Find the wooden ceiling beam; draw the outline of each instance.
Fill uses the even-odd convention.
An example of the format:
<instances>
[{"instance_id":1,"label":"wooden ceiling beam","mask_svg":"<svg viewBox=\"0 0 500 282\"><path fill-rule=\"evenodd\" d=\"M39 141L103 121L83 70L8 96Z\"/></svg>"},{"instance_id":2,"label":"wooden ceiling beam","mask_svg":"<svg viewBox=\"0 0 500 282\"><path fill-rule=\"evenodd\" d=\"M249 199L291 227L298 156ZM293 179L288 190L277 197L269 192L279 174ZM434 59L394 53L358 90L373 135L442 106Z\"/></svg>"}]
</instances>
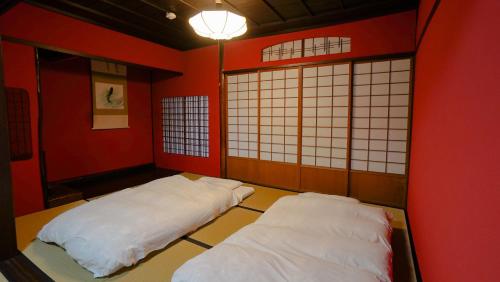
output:
<instances>
[{"instance_id":1,"label":"wooden ceiling beam","mask_svg":"<svg viewBox=\"0 0 500 282\"><path fill-rule=\"evenodd\" d=\"M267 0L262 0L262 1L276 16L280 18L282 22L286 22L287 21L285 17L278 12L276 8L271 5Z\"/></svg>"},{"instance_id":2,"label":"wooden ceiling beam","mask_svg":"<svg viewBox=\"0 0 500 282\"><path fill-rule=\"evenodd\" d=\"M306 0L298 0L298 1L303 8L307 13L310 16L314 16L314 14L310 7L309 6L305 1Z\"/></svg>"},{"instance_id":3,"label":"wooden ceiling beam","mask_svg":"<svg viewBox=\"0 0 500 282\"><path fill-rule=\"evenodd\" d=\"M250 21L253 24L257 26L260 26L260 23L257 22L253 19L244 14L241 10L229 1L227 0L223 0L223 2L230 6L232 8L240 15L244 17Z\"/></svg>"}]
</instances>

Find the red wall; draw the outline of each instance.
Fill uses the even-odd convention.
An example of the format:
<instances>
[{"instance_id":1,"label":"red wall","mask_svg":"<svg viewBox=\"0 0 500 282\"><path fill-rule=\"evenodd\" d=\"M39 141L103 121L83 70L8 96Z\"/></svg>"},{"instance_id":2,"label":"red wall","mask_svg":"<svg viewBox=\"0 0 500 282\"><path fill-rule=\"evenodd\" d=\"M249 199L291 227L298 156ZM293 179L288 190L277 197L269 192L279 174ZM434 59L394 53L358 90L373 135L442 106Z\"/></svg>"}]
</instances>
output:
<instances>
[{"instance_id":1,"label":"red wall","mask_svg":"<svg viewBox=\"0 0 500 282\"><path fill-rule=\"evenodd\" d=\"M154 100L155 142L156 162L157 166L183 171L187 171L197 173L214 176L220 176L220 146L219 103L218 80L218 49L216 45L184 52L185 60L185 68L183 76L172 78L159 72L155 72L153 77L154 81L152 87ZM161 105L161 97L172 97L173 96L209 96L209 158L193 157L188 156L163 153L162 142Z\"/></svg>"},{"instance_id":2,"label":"red wall","mask_svg":"<svg viewBox=\"0 0 500 282\"><path fill-rule=\"evenodd\" d=\"M43 145L46 156L48 182L65 179L153 162L152 138L150 71L133 67L127 67L128 76L127 78L129 114L129 129L92 130L92 111L90 65L88 58L75 57L55 62L42 61L40 65L40 74L42 90L43 120Z\"/></svg>"},{"instance_id":3,"label":"red wall","mask_svg":"<svg viewBox=\"0 0 500 282\"><path fill-rule=\"evenodd\" d=\"M33 155L32 159L28 160L11 162L11 170L14 201L14 207L16 216L22 215L43 209L43 200L40 176L39 163L38 136L38 110L37 87L35 64L35 52L32 47L6 42L2 42L3 54L3 60L5 87L13 87L22 88L28 91L30 100L31 130Z\"/></svg>"},{"instance_id":4,"label":"red wall","mask_svg":"<svg viewBox=\"0 0 500 282\"><path fill-rule=\"evenodd\" d=\"M426 22L429 17L433 7L437 0L420 0L418 9L417 18L417 20L416 41L418 41L422 34L424 26L425 26Z\"/></svg>"},{"instance_id":5,"label":"red wall","mask_svg":"<svg viewBox=\"0 0 500 282\"><path fill-rule=\"evenodd\" d=\"M0 17L0 34L49 46L82 53L89 56L97 56L156 68L183 72L182 52L134 37L117 32L46 10L24 3L20 3Z\"/></svg>"},{"instance_id":6,"label":"red wall","mask_svg":"<svg viewBox=\"0 0 500 282\"><path fill-rule=\"evenodd\" d=\"M476 1L442 1L425 34L416 58L416 69L412 141L408 201L408 213L421 273L424 281L498 281L500 227L498 223L500 191L500 132L498 128L500 120L500 93L498 89L500 74L500 39L498 35L500 2L496 0L480 0Z\"/></svg>"},{"instance_id":7,"label":"red wall","mask_svg":"<svg viewBox=\"0 0 500 282\"><path fill-rule=\"evenodd\" d=\"M359 21L303 31L256 38L244 40L229 41L225 44L224 67L225 71L232 70L272 66L296 63L309 62L347 58L354 58L397 53L410 52L414 51L416 15L415 10L406 12ZM306 38L317 37L324 37L326 36L342 36L351 37L351 52L347 53L304 58L270 62L261 62L261 50L272 45L287 41Z\"/></svg>"}]
</instances>

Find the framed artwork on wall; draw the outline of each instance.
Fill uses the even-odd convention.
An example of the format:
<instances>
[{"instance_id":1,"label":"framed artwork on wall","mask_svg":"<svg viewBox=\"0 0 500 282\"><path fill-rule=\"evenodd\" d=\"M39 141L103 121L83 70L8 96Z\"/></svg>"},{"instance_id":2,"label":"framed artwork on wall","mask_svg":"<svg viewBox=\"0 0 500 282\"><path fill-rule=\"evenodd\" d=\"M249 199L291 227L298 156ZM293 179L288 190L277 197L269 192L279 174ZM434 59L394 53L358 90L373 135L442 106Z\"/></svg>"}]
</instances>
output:
<instances>
[{"instance_id":1,"label":"framed artwork on wall","mask_svg":"<svg viewBox=\"0 0 500 282\"><path fill-rule=\"evenodd\" d=\"M107 129L128 128L128 109L127 90L126 67L122 65L92 60L92 87L93 109L93 125L92 129Z\"/></svg>"}]
</instances>

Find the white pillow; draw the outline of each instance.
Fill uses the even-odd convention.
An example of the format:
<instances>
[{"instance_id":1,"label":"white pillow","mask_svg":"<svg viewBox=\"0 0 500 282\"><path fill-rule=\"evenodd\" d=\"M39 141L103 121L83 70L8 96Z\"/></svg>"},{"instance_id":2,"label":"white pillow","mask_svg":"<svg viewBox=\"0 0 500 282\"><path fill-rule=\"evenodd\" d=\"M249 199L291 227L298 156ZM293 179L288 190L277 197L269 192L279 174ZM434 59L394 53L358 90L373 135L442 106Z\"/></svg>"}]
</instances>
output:
<instances>
[{"instance_id":1,"label":"white pillow","mask_svg":"<svg viewBox=\"0 0 500 282\"><path fill-rule=\"evenodd\" d=\"M239 181L235 180L218 178L214 177L201 177L201 178L197 180L197 181L205 183L230 190L233 190L241 186L243 183Z\"/></svg>"},{"instance_id":2,"label":"white pillow","mask_svg":"<svg viewBox=\"0 0 500 282\"><path fill-rule=\"evenodd\" d=\"M335 195L324 194L312 192L306 192L304 193L300 193L299 195L303 197L314 198L323 198L336 200L345 202L350 203L360 203L360 201L354 198L347 197L343 196Z\"/></svg>"}]
</instances>

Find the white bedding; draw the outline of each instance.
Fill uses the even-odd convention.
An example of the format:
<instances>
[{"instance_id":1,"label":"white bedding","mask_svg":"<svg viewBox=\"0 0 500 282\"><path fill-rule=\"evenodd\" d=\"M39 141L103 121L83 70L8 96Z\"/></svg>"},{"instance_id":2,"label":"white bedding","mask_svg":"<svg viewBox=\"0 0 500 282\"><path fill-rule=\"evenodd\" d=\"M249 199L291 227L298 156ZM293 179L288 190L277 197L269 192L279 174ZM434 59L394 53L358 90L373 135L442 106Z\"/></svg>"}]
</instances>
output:
<instances>
[{"instance_id":1,"label":"white bedding","mask_svg":"<svg viewBox=\"0 0 500 282\"><path fill-rule=\"evenodd\" d=\"M234 187L225 187L201 181L192 181L179 175L156 180L137 187L126 189L92 201L68 211L60 215L44 226L38 235L39 239L46 242L53 242L64 248L69 255L81 265L93 273L95 277L106 276L125 266L131 266L151 252L165 247L169 243L194 230L213 219L231 207L239 203L248 189L242 189Z\"/></svg>"},{"instance_id":2,"label":"white bedding","mask_svg":"<svg viewBox=\"0 0 500 282\"><path fill-rule=\"evenodd\" d=\"M175 272L172 281L290 281L392 281L392 252L390 242L391 226L383 209L363 205L355 202L309 194L299 196L287 196L280 199L254 223L246 226L213 248L187 262Z\"/></svg>"}]
</instances>

